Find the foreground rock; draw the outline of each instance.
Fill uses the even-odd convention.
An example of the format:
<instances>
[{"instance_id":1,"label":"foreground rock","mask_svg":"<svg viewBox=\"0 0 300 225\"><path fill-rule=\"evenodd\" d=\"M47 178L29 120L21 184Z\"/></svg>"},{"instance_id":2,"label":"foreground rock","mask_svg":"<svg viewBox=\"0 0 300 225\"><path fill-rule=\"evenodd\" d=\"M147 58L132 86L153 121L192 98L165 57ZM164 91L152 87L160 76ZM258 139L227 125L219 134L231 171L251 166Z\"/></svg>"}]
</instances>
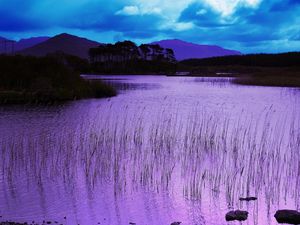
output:
<instances>
[{"instance_id":1,"label":"foreground rock","mask_svg":"<svg viewBox=\"0 0 300 225\"><path fill-rule=\"evenodd\" d=\"M296 224L300 224L300 212L299 212L295 210L290 210L284 209L286 210L279 210L275 213L274 217L275 217L278 223Z\"/></svg>"},{"instance_id":2,"label":"foreground rock","mask_svg":"<svg viewBox=\"0 0 300 225\"><path fill-rule=\"evenodd\" d=\"M20 223L14 222L6 221L4 222L0 222L0 225L28 225L28 223L24 222L26 223Z\"/></svg>"},{"instance_id":3,"label":"foreground rock","mask_svg":"<svg viewBox=\"0 0 300 225\"><path fill-rule=\"evenodd\" d=\"M231 211L227 213L225 218L227 222L228 221L235 221L233 220L243 221L247 220L248 216L248 212L246 211L237 210L235 211Z\"/></svg>"},{"instance_id":4,"label":"foreground rock","mask_svg":"<svg viewBox=\"0 0 300 225\"><path fill-rule=\"evenodd\" d=\"M180 222L175 222L171 223L171 225L180 225L182 223Z\"/></svg>"},{"instance_id":5,"label":"foreground rock","mask_svg":"<svg viewBox=\"0 0 300 225\"><path fill-rule=\"evenodd\" d=\"M257 197L240 197L239 200L242 201L253 201L257 200Z\"/></svg>"}]
</instances>

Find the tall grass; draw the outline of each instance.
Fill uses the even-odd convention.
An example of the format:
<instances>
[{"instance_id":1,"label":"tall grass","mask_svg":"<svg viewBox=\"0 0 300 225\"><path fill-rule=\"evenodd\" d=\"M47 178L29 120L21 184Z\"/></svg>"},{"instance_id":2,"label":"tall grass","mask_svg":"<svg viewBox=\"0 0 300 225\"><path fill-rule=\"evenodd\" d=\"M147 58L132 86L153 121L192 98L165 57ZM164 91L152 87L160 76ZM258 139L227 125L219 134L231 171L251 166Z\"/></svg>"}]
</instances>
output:
<instances>
[{"instance_id":1,"label":"tall grass","mask_svg":"<svg viewBox=\"0 0 300 225\"><path fill-rule=\"evenodd\" d=\"M83 174L88 185L94 188L104 182L112 184L116 195L136 190L142 187L159 192L164 191L175 192L179 189L185 198L197 200L204 198L203 194L208 192L213 196L223 196L230 208L239 204L238 197L253 195L264 198L268 207L275 204L292 199L296 207L300 208L300 154L299 150L300 142L300 121L296 109L280 119L274 116L272 108L265 109L259 116L253 116L243 112L233 117L222 111L213 112L197 108L183 115L176 109L171 112L166 109L149 114L149 109L141 108L135 109L125 106L120 110L119 106L112 105L95 114L87 115L71 130L68 124L61 125L57 132L50 132L46 128L33 131L25 129L1 138L1 174L6 182L13 185L14 181L20 176L32 177L40 187L46 184L48 180L62 180L69 186L76 185L76 179Z\"/></svg>"}]
</instances>

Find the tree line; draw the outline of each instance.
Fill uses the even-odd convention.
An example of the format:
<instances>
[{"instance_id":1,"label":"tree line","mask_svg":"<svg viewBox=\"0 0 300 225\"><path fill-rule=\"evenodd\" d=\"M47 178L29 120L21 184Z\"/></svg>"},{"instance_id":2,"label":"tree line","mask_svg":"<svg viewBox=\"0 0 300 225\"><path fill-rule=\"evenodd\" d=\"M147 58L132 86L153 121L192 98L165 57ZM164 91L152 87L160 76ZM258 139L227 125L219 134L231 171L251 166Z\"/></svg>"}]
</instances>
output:
<instances>
[{"instance_id":1,"label":"tree line","mask_svg":"<svg viewBox=\"0 0 300 225\"><path fill-rule=\"evenodd\" d=\"M179 62L183 65L191 67L212 66L236 66L259 67L300 67L300 52L287 52L289 53L271 54L259 54L237 55L220 57L216 57L200 59L190 59Z\"/></svg>"},{"instance_id":2,"label":"tree line","mask_svg":"<svg viewBox=\"0 0 300 225\"><path fill-rule=\"evenodd\" d=\"M122 42L118 42L114 44L105 44L101 45L96 48L91 48L89 51L90 61L93 72L104 73L129 73L133 74L140 73L170 73L175 72L176 68L176 60L172 49L164 48L156 44L144 44L137 46L134 42L128 41L124 41Z\"/></svg>"}]
</instances>

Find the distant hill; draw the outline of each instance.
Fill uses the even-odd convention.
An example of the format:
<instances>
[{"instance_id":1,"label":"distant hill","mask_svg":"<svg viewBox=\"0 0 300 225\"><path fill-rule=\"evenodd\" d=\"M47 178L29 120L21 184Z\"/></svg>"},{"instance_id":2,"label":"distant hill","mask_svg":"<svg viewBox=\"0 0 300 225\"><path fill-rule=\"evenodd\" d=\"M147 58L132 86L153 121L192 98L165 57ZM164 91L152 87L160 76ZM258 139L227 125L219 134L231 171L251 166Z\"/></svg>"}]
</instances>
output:
<instances>
[{"instance_id":1,"label":"distant hill","mask_svg":"<svg viewBox=\"0 0 300 225\"><path fill-rule=\"evenodd\" d=\"M7 40L6 38L2 37L0 37L0 41Z\"/></svg>"},{"instance_id":2,"label":"distant hill","mask_svg":"<svg viewBox=\"0 0 300 225\"><path fill-rule=\"evenodd\" d=\"M15 50L18 51L28 48L32 47L43 42L47 41L50 37L30 37L32 38L21 39L17 42L15 44Z\"/></svg>"},{"instance_id":3,"label":"distant hill","mask_svg":"<svg viewBox=\"0 0 300 225\"><path fill-rule=\"evenodd\" d=\"M213 45L202 45L191 43L176 39L172 39L174 40L164 40L156 42L150 43L153 44L159 44L161 47L173 49L176 59L180 61L181 60L189 59L194 58L204 58L220 56L235 55L241 55L241 52L238 51L225 49L221 47Z\"/></svg>"},{"instance_id":4,"label":"distant hill","mask_svg":"<svg viewBox=\"0 0 300 225\"><path fill-rule=\"evenodd\" d=\"M90 48L92 48L96 47L100 45L100 43L83 38L68 34L64 33L53 37L41 43L29 48L19 51L20 54L27 55L40 56L44 56L50 53L61 52L65 53L66 54L73 55L78 57L87 59L88 57L88 52Z\"/></svg>"},{"instance_id":5,"label":"distant hill","mask_svg":"<svg viewBox=\"0 0 300 225\"><path fill-rule=\"evenodd\" d=\"M14 43L14 41L9 40L3 37L0 37L0 54L4 53L8 53L9 51L9 54L12 50L12 43Z\"/></svg>"},{"instance_id":6,"label":"distant hill","mask_svg":"<svg viewBox=\"0 0 300 225\"><path fill-rule=\"evenodd\" d=\"M57 35L51 38L47 37L35 37L26 39L22 39L16 43L14 40L14 50L21 54L25 55L44 56L50 53L58 52L62 52L66 54L73 55L82 58L87 59L89 49L97 47L102 44L95 41L90 40L65 33ZM177 60L182 60L194 58L204 58L220 56L237 55L241 55L241 53L237 51L225 49L221 47L213 45L201 45L187 42L176 39L171 40L164 40L156 42L150 44L157 44L164 48L169 48L173 50ZM0 37L0 53L6 52L9 53L11 52L11 43L7 44L6 49L4 44L6 39Z\"/></svg>"},{"instance_id":7,"label":"distant hill","mask_svg":"<svg viewBox=\"0 0 300 225\"><path fill-rule=\"evenodd\" d=\"M49 37L35 37L23 39L18 40L20 41L16 41L5 39L7 38L0 37L0 53L7 53L9 54L13 52L20 51L24 49L29 48L45 41L49 39ZM6 43L6 48L5 46Z\"/></svg>"}]
</instances>

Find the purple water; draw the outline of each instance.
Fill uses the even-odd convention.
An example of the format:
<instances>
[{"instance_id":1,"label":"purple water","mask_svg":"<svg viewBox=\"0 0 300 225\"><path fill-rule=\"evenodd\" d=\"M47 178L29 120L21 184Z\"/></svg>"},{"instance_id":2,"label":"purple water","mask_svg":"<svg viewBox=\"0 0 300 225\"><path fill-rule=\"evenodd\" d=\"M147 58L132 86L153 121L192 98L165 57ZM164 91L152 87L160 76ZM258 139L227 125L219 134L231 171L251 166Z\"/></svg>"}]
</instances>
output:
<instances>
[{"instance_id":1,"label":"purple water","mask_svg":"<svg viewBox=\"0 0 300 225\"><path fill-rule=\"evenodd\" d=\"M300 209L300 112L300 93L299 89L268 87L240 86L231 84L230 79L141 76L102 77L120 89L119 96L107 99L93 99L70 102L53 106L0 106L0 210L1 220L25 221L30 222L55 221L65 224L99 224L120 225L132 223L139 225L168 225L175 221L181 221L183 225L208 224L241 224L233 222L228 223L224 220L226 212L233 209L241 209L249 211L249 218L242 224L277 224L274 218L275 210L285 208ZM238 197L256 196L259 200L250 202L241 202Z\"/></svg>"}]
</instances>

